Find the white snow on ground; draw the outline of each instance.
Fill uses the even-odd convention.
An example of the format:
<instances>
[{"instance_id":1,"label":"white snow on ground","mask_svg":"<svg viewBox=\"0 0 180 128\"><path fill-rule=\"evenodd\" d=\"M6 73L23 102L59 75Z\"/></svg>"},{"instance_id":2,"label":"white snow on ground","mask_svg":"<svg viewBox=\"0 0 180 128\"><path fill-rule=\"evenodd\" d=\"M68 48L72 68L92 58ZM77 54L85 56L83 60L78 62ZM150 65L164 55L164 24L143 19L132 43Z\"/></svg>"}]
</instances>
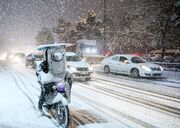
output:
<instances>
[{"instance_id":1,"label":"white snow on ground","mask_svg":"<svg viewBox=\"0 0 180 128\"><path fill-rule=\"evenodd\" d=\"M168 78L169 81L179 82L180 84L180 71L164 71L163 76L167 78Z\"/></svg>"},{"instance_id":2,"label":"white snow on ground","mask_svg":"<svg viewBox=\"0 0 180 128\"><path fill-rule=\"evenodd\" d=\"M83 124L87 128L134 128L149 127L172 128L180 128L180 117L176 115L170 114L146 107L140 104L135 104L132 102L124 99L115 95L96 88L98 85L104 87L110 88L110 84L106 86L106 81L103 83L99 83L97 79L94 79L91 81L83 83L75 82L72 89L72 102L70 105L70 111L79 114L84 114L80 111L85 111L88 113L83 116L90 114L98 118L92 123ZM37 79L33 70L27 69L23 66L8 67L0 65L0 128L51 128L55 127L53 123L46 117L38 117L36 108L37 108L38 97L39 93L39 86L37 83ZM117 80L119 78L114 78L97 74L97 77L103 78L109 81L115 82L119 82L119 84L112 83L117 86L121 86L121 84L127 84L133 86L137 86L141 88L145 88L157 90L170 93L174 95L178 95L179 89L175 88L165 87L161 85L151 84L128 80L119 79L122 81ZM31 99L30 101L27 96L24 95L18 87L13 77L14 76L20 88L25 91ZM158 98L151 100L156 100L162 103L166 103L166 101ZM123 90L118 90L112 86L112 90L123 92ZM171 106L177 106L174 102ZM98 122L99 118L101 118L102 122ZM84 126L78 126L78 128L82 128ZM135 92L131 94L135 96ZM140 93L139 96L143 96Z\"/></svg>"},{"instance_id":3,"label":"white snow on ground","mask_svg":"<svg viewBox=\"0 0 180 128\"><path fill-rule=\"evenodd\" d=\"M101 93L93 92L95 91L89 90L89 91L78 84L75 84L73 90L73 92L77 92L82 96L88 97L91 100L98 102L102 104L103 105L98 107L100 107L107 106L113 110L113 109L118 111L121 113L112 113L111 115L115 117L119 120L123 120L125 123L131 125L129 126L134 126L133 121L132 122L125 119L124 118L128 116L126 115L131 115L128 118L134 117L140 120L157 127L168 128L172 127L172 128L176 127L180 127L180 119L175 116L168 115L164 113L159 112L155 110L149 109L139 105L134 104L108 96ZM85 101L88 102L92 102L90 101ZM106 110L103 111L106 112ZM89 87L92 88L94 87ZM139 127L141 126L136 126ZM84 86L86 86L85 84ZM107 111L109 111L108 109ZM123 115L125 116L122 116Z\"/></svg>"},{"instance_id":4,"label":"white snow on ground","mask_svg":"<svg viewBox=\"0 0 180 128\"><path fill-rule=\"evenodd\" d=\"M50 120L44 117L40 118L37 116L37 112L36 111L33 107L32 103L28 100L28 98L24 96L24 95L18 88L14 80L7 71L1 68L0 69L0 128L4 127L11 128L11 127L14 128L41 128L39 127L48 128L53 128L54 126Z\"/></svg>"}]
</instances>

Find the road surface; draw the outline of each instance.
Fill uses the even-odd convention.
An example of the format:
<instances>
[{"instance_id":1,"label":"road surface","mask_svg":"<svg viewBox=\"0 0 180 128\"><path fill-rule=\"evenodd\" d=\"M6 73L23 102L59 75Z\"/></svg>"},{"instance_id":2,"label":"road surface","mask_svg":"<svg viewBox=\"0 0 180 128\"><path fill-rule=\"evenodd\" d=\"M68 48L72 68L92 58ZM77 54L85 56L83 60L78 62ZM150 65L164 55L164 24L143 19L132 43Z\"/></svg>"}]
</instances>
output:
<instances>
[{"instance_id":1,"label":"road surface","mask_svg":"<svg viewBox=\"0 0 180 128\"><path fill-rule=\"evenodd\" d=\"M87 82L75 82L73 83L70 109L70 117L71 119L70 128L141 128L180 128L180 87L178 82L143 79L133 79L126 76L113 75L111 74L107 75L102 73L95 73L93 79ZM31 68L25 68L24 65L6 65L3 63L0 64L0 128L21 128L19 127L28 128L51 128L56 127L53 121L45 117L38 117L38 111L37 107L38 97L40 93L40 90L35 73Z\"/></svg>"}]
</instances>

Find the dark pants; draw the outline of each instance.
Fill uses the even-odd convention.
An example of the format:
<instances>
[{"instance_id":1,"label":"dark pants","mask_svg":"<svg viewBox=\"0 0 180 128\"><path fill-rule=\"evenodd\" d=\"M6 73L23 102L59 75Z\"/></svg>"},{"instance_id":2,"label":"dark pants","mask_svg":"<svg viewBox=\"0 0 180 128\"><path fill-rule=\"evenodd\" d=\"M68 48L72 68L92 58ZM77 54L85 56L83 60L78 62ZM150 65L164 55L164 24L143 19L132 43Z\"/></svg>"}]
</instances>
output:
<instances>
[{"instance_id":1,"label":"dark pants","mask_svg":"<svg viewBox=\"0 0 180 128\"><path fill-rule=\"evenodd\" d=\"M40 109L42 109L43 104L45 100L45 93L42 87L41 88L41 94L39 98L38 107Z\"/></svg>"}]
</instances>

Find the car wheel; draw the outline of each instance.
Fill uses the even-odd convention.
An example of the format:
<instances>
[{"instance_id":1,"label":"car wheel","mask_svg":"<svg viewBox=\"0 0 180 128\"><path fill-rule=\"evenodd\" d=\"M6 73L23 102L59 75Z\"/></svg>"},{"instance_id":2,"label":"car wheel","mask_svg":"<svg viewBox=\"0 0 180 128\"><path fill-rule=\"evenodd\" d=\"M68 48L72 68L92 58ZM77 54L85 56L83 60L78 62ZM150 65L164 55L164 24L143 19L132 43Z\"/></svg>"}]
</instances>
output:
<instances>
[{"instance_id":1,"label":"car wheel","mask_svg":"<svg viewBox=\"0 0 180 128\"><path fill-rule=\"evenodd\" d=\"M139 72L138 69L135 69L131 70L131 77L136 78L140 77L139 76Z\"/></svg>"},{"instance_id":2,"label":"car wheel","mask_svg":"<svg viewBox=\"0 0 180 128\"><path fill-rule=\"evenodd\" d=\"M104 68L104 72L108 74L110 73L110 70L109 66L105 66Z\"/></svg>"}]
</instances>

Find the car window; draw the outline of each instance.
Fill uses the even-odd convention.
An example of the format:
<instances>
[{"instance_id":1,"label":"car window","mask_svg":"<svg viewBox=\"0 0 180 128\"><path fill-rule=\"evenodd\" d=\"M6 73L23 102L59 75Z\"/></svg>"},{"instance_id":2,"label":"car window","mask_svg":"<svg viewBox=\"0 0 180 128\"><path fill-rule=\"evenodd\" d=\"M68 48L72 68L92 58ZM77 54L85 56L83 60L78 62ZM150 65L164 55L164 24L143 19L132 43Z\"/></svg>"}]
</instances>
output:
<instances>
[{"instance_id":1,"label":"car window","mask_svg":"<svg viewBox=\"0 0 180 128\"><path fill-rule=\"evenodd\" d=\"M131 62L134 63L144 63L147 62L143 59L139 57L132 57Z\"/></svg>"},{"instance_id":2,"label":"car window","mask_svg":"<svg viewBox=\"0 0 180 128\"><path fill-rule=\"evenodd\" d=\"M118 60L118 56L114 56L110 59L114 60Z\"/></svg>"},{"instance_id":3,"label":"car window","mask_svg":"<svg viewBox=\"0 0 180 128\"><path fill-rule=\"evenodd\" d=\"M119 59L120 62L124 62L125 60L129 60L125 57L121 56Z\"/></svg>"},{"instance_id":4,"label":"car window","mask_svg":"<svg viewBox=\"0 0 180 128\"><path fill-rule=\"evenodd\" d=\"M76 55L74 56L66 56L66 58L67 62L72 61L80 61L82 59L78 58L80 57Z\"/></svg>"}]
</instances>

